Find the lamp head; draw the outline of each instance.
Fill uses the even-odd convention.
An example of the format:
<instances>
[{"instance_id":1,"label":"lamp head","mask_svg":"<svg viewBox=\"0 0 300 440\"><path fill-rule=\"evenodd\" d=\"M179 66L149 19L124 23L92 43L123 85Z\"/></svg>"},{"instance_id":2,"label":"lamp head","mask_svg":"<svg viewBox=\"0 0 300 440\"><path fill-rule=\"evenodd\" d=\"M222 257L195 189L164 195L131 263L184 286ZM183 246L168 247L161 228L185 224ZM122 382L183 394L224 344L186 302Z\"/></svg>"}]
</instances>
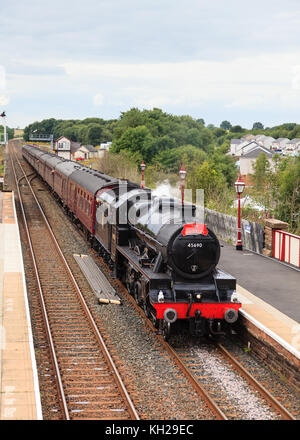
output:
<instances>
[{"instance_id":1,"label":"lamp head","mask_svg":"<svg viewBox=\"0 0 300 440\"><path fill-rule=\"evenodd\" d=\"M179 177L180 175L181 180L184 180L186 176L186 172L187 173L183 164L179 172Z\"/></svg>"},{"instance_id":2,"label":"lamp head","mask_svg":"<svg viewBox=\"0 0 300 440\"><path fill-rule=\"evenodd\" d=\"M241 174L239 174L239 176L237 180L234 185L235 185L235 189L238 194L242 194L244 190L245 186L245 184L242 178Z\"/></svg>"}]
</instances>

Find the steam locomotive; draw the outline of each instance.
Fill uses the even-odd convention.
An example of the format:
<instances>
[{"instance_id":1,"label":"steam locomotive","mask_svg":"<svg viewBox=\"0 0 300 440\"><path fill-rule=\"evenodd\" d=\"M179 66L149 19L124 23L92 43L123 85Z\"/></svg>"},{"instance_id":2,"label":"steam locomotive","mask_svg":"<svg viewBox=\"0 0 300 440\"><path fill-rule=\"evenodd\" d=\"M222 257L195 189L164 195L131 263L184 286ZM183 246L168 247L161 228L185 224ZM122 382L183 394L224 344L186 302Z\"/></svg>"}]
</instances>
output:
<instances>
[{"instance_id":1,"label":"steam locomotive","mask_svg":"<svg viewBox=\"0 0 300 440\"><path fill-rule=\"evenodd\" d=\"M191 204L182 204L171 198L154 197L152 191L129 181L117 179L74 162L40 150L32 145L24 145L22 149L23 157L46 183L66 212L84 233L87 239L110 266L114 275L125 284L137 303L152 320L166 340L175 322L187 321L189 333L198 336L213 334L224 334L238 318L238 311L241 306L236 297L236 278L217 268L220 256L220 244L215 234L205 224L197 222L195 215L195 206Z\"/></svg>"}]
</instances>

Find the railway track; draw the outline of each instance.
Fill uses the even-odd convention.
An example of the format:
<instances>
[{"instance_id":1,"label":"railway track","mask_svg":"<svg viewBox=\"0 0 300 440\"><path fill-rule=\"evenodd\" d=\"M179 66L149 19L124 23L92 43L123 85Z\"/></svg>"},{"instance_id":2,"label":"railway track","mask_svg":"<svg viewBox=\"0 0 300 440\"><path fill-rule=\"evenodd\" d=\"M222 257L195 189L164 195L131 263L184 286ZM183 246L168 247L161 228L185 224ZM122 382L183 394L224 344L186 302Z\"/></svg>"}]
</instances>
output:
<instances>
[{"instance_id":1,"label":"railway track","mask_svg":"<svg viewBox=\"0 0 300 440\"><path fill-rule=\"evenodd\" d=\"M195 349L193 354L188 350L183 349L179 350L173 348L158 335L160 342L173 358L175 362L188 380L210 409L213 417L222 420L238 418L243 418L243 415L234 405L226 403L223 392L214 383L211 378L196 365L199 363L199 354ZM273 418L294 419L292 415L253 378L249 375L245 369L236 363L234 358L230 359L230 356L222 346L217 346L219 354L223 353L222 356L226 355L227 361L223 357L223 362L226 363L230 360L230 364L238 373L244 377L249 388L255 387L257 391L260 395L260 399L267 403L273 414ZM126 293L127 298L133 303L140 314L146 321L148 326L153 331L155 330L151 322L145 318L144 314L140 307L136 304L133 297Z\"/></svg>"},{"instance_id":2,"label":"railway track","mask_svg":"<svg viewBox=\"0 0 300 440\"><path fill-rule=\"evenodd\" d=\"M30 182L15 152L10 151L12 170L15 178L19 201L33 264L39 295L47 341L51 355L52 370L54 374L59 404L60 419L109 419L126 420L131 419L138 420L139 416L129 395L101 334L90 312L83 295L76 281L34 192Z\"/></svg>"},{"instance_id":3,"label":"railway track","mask_svg":"<svg viewBox=\"0 0 300 440\"><path fill-rule=\"evenodd\" d=\"M215 381L206 374L205 371L201 370L199 364L199 353L189 347L182 347L179 349L172 347L161 335L157 335L161 343L169 354L173 357L174 361L197 392L218 420L238 419L240 417L246 417L236 407L226 401L224 390L220 390L220 387L216 386ZM209 345L216 348L223 358L223 362L229 364L246 383L249 388L255 393L259 394L260 398L271 410L276 417L286 420L296 420L296 418L249 372L242 365L234 356L230 354L222 344L213 342ZM132 296L126 291L129 299L139 313L145 320L149 328L157 332L150 319L146 318L143 311Z\"/></svg>"},{"instance_id":4,"label":"railway track","mask_svg":"<svg viewBox=\"0 0 300 440\"><path fill-rule=\"evenodd\" d=\"M228 352L221 343L211 342L206 348L204 344L191 345L190 347L171 348L174 358L178 359L193 376L193 380L200 385L205 395L213 401L217 409L216 414L222 414L223 419L233 419L256 418L295 420L294 416L261 384L254 377L237 359Z\"/></svg>"}]
</instances>

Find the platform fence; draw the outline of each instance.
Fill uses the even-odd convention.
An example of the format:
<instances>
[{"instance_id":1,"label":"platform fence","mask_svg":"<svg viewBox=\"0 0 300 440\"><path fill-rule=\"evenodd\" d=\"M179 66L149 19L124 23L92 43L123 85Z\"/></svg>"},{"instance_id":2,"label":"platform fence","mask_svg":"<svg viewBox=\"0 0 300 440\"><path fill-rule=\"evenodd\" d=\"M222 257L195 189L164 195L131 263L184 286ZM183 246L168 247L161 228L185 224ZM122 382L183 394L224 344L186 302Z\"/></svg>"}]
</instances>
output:
<instances>
[{"instance_id":1,"label":"platform fence","mask_svg":"<svg viewBox=\"0 0 300 440\"><path fill-rule=\"evenodd\" d=\"M300 236L295 235L282 230L273 230L273 256L283 262L291 264L297 267L300 267Z\"/></svg>"}]
</instances>

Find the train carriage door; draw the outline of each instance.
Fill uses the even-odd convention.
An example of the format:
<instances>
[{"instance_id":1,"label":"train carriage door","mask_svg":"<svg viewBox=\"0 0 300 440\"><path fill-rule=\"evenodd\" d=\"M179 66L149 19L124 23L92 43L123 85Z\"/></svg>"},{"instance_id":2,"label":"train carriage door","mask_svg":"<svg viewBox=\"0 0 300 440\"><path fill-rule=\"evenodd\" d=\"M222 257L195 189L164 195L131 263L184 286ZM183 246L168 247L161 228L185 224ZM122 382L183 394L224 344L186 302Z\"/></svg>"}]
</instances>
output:
<instances>
[{"instance_id":1,"label":"train carriage door","mask_svg":"<svg viewBox=\"0 0 300 440\"><path fill-rule=\"evenodd\" d=\"M117 236L117 228L115 224L111 224L111 257L114 262L116 259L116 254Z\"/></svg>"},{"instance_id":2,"label":"train carriage door","mask_svg":"<svg viewBox=\"0 0 300 440\"><path fill-rule=\"evenodd\" d=\"M102 235L104 243L104 247L105 246L107 250L110 250L111 244L111 227L110 220L109 222L111 212L110 207L110 205L104 202L103 204L102 221L102 225L101 223L102 229Z\"/></svg>"},{"instance_id":3,"label":"train carriage door","mask_svg":"<svg viewBox=\"0 0 300 440\"><path fill-rule=\"evenodd\" d=\"M96 230L95 232L96 236L107 250L110 251L111 243L111 233L110 214L111 216L110 209L110 205L102 200L97 201L96 224Z\"/></svg>"},{"instance_id":4,"label":"train carriage door","mask_svg":"<svg viewBox=\"0 0 300 440\"><path fill-rule=\"evenodd\" d=\"M73 202L74 204L73 211L76 216L77 214L77 209L78 195L78 191L79 191L75 185L74 192Z\"/></svg>"}]
</instances>

